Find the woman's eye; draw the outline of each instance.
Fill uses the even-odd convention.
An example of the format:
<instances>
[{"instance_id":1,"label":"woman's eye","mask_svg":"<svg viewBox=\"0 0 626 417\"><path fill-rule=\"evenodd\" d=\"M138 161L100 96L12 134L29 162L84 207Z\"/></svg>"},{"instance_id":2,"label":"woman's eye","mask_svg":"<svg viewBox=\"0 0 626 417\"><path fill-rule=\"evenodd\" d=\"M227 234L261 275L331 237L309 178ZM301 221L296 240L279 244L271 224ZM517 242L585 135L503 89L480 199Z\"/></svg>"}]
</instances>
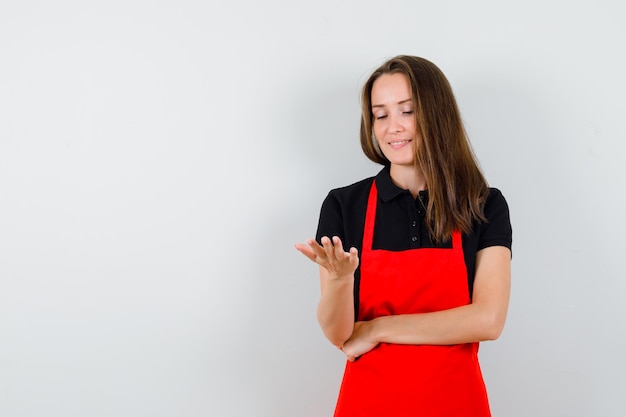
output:
<instances>
[{"instance_id":1,"label":"woman's eye","mask_svg":"<svg viewBox=\"0 0 626 417\"><path fill-rule=\"evenodd\" d=\"M408 110L406 111L402 112L405 114L413 114L413 110Z\"/></svg>"},{"instance_id":2,"label":"woman's eye","mask_svg":"<svg viewBox=\"0 0 626 417\"><path fill-rule=\"evenodd\" d=\"M387 115L378 115L374 117L378 120L379 120L383 119L387 117Z\"/></svg>"}]
</instances>

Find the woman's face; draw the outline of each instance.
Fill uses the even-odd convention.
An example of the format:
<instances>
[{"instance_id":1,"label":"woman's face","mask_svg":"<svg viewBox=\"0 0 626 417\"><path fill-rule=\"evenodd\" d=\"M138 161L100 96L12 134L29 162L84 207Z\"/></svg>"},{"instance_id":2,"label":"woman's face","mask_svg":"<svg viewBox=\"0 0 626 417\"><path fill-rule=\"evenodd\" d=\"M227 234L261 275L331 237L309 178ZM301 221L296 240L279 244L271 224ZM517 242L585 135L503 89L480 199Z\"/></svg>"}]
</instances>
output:
<instances>
[{"instance_id":1,"label":"woman's face","mask_svg":"<svg viewBox=\"0 0 626 417\"><path fill-rule=\"evenodd\" d=\"M381 75L374 82L372 87L371 96L374 135L384 156L394 165L408 165L413 166L415 157L415 149L420 139L417 135L410 84L407 76L399 73Z\"/></svg>"}]
</instances>

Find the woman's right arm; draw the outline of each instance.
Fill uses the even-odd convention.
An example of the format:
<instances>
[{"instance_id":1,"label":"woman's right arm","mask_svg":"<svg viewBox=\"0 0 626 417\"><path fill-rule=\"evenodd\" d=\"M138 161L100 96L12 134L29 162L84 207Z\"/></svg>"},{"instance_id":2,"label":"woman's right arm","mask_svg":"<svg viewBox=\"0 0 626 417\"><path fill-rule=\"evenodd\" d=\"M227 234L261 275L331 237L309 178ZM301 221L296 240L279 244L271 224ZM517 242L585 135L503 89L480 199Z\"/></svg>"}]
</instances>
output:
<instances>
[{"instance_id":1,"label":"woman's right arm","mask_svg":"<svg viewBox=\"0 0 626 417\"><path fill-rule=\"evenodd\" d=\"M296 248L308 258L319 265L320 273L321 296L317 312L317 318L324 334L333 345L340 347L351 336L354 326L354 274L359 263L358 252L353 246L347 253L343 248L341 240L336 236L331 239L325 236L321 240L321 245L312 239L307 240L307 244L297 244Z\"/></svg>"}]
</instances>

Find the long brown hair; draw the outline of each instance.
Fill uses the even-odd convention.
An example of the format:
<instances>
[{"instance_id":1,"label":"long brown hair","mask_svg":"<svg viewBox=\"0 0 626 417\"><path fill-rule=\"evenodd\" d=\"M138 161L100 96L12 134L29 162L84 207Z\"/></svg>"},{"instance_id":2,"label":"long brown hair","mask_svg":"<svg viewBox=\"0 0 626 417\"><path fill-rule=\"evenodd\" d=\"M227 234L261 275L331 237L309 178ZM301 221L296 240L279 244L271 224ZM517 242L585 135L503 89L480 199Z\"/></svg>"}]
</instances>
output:
<instances>
[{"instance_id":1,"label":"long brown hair","mask_svg":"<svg viewBox=\"0 0 626 417\"><path fill-rule=\"evenodd\" d=\"M429 194L426 218L431 238L435 242L441 242L450 238L453 230L459 230L464 233L470 233L474 221L486 221L483 212L483 206L489 191L487 183L472 149L463 125L458 107L449 82L441 70L428 60L413 56L398 56L389 60L373 72L363 87L362 96L362 115L360 133L361 146L366 156L374 162L388 166L390 162L381 152L372 133L373 117L371 106L371 94L374 81L383 74L403 73L407 76L410 83L417 131L422 140L420 145L415 147L416 152L415 163L424 175Z\"/></svg>"}]
</instances>

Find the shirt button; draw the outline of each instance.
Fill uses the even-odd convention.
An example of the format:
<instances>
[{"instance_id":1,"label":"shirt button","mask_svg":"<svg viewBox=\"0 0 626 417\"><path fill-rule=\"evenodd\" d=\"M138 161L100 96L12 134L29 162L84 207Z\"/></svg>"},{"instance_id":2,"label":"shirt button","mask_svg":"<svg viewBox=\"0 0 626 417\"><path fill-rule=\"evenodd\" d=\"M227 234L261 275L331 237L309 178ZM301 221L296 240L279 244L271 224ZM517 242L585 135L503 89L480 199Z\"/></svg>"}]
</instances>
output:
<instances>
[{"instance_id":1,"label":"shirt button","mask_svg":"<svg viewBox=\"0 0 626 417\"><path fill-rule=\"evenodd\" d=\"M415 221L414 222L413 220L412 225L414 228L417 224L417 222Z\"/></svg>"},{"instance_id":2,"label":"shirt button","mask_svg":"<svg viewBox=\"0 0 626 417\"><path fill-rule=\"evenodd\" d=\"M410 239L414 242L415 242L419 239L415 236L414 236Z\"/></svg>"}]
</instances>

